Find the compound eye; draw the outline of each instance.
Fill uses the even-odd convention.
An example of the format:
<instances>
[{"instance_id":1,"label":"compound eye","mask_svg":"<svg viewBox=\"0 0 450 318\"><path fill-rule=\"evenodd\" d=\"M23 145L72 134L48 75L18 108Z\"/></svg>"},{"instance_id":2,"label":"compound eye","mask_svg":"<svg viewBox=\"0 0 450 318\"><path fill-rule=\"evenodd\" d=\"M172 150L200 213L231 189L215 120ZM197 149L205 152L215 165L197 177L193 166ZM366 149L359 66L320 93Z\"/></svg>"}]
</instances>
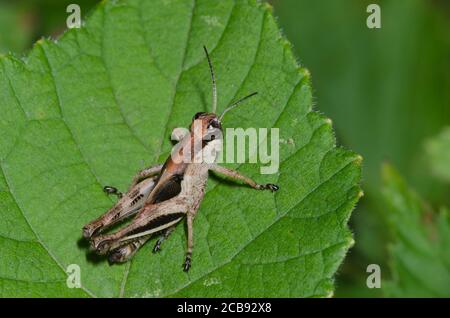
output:
<instances>
[{"instance_id":1,"label":"compound eye","mask_svg":"<svg viewBox=\"0 0 450 318\"><path fill-rule=\"evenodd\" d=\"M217 119L215 119L211 121L208 126L208 129L215 128L220 128L220 125Z\"/></svg>"},{"instance_id":2,"label":"compound eye","mask_svg":"<svg viewBox=\"0 0 450 318\"><path fill-rule=\"evenodd\" d=\"M195 114L193 118L193 120L195 120L199 118L201 116L205 114L205 112L199 112Z\"/></svg>"}]
</instances>

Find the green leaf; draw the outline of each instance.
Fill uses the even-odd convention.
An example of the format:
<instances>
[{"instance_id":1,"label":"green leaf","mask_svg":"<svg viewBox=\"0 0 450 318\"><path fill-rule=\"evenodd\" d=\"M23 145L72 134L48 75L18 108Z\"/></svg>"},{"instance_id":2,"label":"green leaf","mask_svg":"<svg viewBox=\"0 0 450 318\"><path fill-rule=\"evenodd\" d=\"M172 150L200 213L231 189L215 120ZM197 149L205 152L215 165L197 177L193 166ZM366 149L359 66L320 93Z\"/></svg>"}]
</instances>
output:
<instances>
[{"instance_id":1,"label":"green leaf","mask_svg":"<svg viewBox=\"0 0 450 318\"><path fill-rule=\"evenodd\" d=\"M440 134L430 139L426 142L425 147L429 165L432 172L436 177L446 182L450 182L450 127L445 127Z\"/></svg>"},{"instance_id":2,"label":"green leaf","mask_svg":"<svg viewBox=\"0 0 450 318\"><path fill-rule=\"evenodd\" d=\"M388 219L395 236L395 243L390 247L391 258L392 280L382 284L382 289L387 296L396 297L450 297L450 221L448 210L444 209L438 214L434 213L430 207L424 203L415 192L408 188L405 182L391 166L385 165L383 170L384 188L384 195L387 205L386 215Z\"/></svg>"},{"instance_id":3,"label":"green leaf","mask_svg":"<svg viewBox=\"0 0 450 318\"><path fill-rule=\"evenodd\" d=\"M297 65L289 44L281 35L268 6L254 1L131 1L103 2L93 13L81 29L67 31L57 43L45 40L38 42L25 61L10 57L0 59L0 110L1 208L0 239L2 255L0 262L0 289L2 296L261 296L329 296L333 290L333 277L353 240L347 224L351 211L361 195L359 184L362 157L336 147L330 120L311 110L312 101L309 73ZM259 164L229 165L260 181L277 183L282 188L275 194L238 187L211 178L204 201L194 223L195 244L192 270L187 274L181 270L186 244L183 226L179 226L158 255L152 255L149 242L128 264L110 267L104 259L90 257L81 236L81 226L107 210L114 202L102 192L103 185L114 185L125 190L135 172L144 166L163 161L171 149L170 133L173 128L187 126L195 112L209 110L211 87L208 68L202 48L203 43L209 48L217 75L220 111L235 99L253 91L259 91L258 97L229 113L224 122L224 127L280 127L280 171L272 175L259 175ZM82 289L65 289L65 269L70 263L81 266Z\"/></svg>"}]
</instances>

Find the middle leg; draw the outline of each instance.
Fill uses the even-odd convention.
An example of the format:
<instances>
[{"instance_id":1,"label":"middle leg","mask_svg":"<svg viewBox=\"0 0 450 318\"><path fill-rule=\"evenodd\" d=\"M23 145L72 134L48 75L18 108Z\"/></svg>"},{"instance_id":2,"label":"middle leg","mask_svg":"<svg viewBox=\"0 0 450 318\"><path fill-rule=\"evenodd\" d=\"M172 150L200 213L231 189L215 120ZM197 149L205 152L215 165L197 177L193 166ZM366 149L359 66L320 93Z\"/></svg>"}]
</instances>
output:
<instances>
[{"instance_id":1,"label":"middle leg","mask_svg":"<svg viewBox=\"0 0 450 318\"><path fill-rule=\"evenodd\" d=\"M114 233L107 235L102 235L92 238L91 243L91 247L99 254L105 254L141 237L148 236L166 229L176 224L185 216L187 208L186 200L176 197L169 200L154 204L147 204L132 221L132 223Z\"/></svg>"},{"instance_id":2,"label":"middle leg","mask_svg":"<svg viewBox=\"0 0 450 318\"><path fill-rule=\"evenodd\" d=\"M163 233L157 241L153 249L153 253L159 252L161 249L161 245L170 235L175 229L175 226L173 226L166 229L165 229Z\"/></svg>"},{"instance_id":3,"label":"middle leg","mask_svg":"<svg viewBox=\"0 0 450 318\"><path fill-rule=\"evenodd\" d=\"M112 250L108 257L109 264L118 263L122 263L126 262L132 258L136 253L153 235L149 235L137 239L118 248L114 250ZM161 249L160 247L163 241L167 240L167 239L174 230L176 226L175 225L166 229L165 229L160 237L157 241L153 249L153 253L159 252Z\"/></svg>"}]
</instances>

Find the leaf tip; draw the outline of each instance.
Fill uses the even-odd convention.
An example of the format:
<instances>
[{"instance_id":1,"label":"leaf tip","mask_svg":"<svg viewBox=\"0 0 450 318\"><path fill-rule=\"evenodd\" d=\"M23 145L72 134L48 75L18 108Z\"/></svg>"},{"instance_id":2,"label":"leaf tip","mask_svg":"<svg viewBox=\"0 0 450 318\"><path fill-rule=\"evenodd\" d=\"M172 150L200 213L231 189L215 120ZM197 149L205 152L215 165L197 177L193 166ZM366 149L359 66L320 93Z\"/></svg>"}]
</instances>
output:
<instances>
[{"instance_id":1,"label":"leaf tip","mask_svg":"<svg viewBox=\"0 0 450 318\"><path fill-rule=\"evenodd\" d=\"M301 67L302 68L299 68L300 73L304 75L303 76L309 80L311 78L311 74L309 70L309 69Z\"/></svg>"},{"instance_id":2,"label":"leaf tip","mask_svg":"<svg viewBox=\"0 0 450 318\"><path fill-rule=\"evenodd\" d=\"M361 190L359 191L357 197L358 195L358 199L362 198L364 195L365 195L363 190Z\"/></svg>"},{"instance_id":3,"label":"leaf tip","mask_svg":"<svg viewBox=\"0 0 450 318\"><path fill-rule=\"evenodd\" d=\"M43 48L50 43L51 43L51 40L48 39L44 37L42 37L36 41L33 45L33 49L38 47Z\"/></svg>"},{"instance_id":4,"label":"leaf tip","mask_svg":"<svg viewBox=\"0 0 450 318\"><path fill-rule=\"evenodd\" d=\"M355 241L353 237L354 236L349 236L347 240L347 243L350 249L352 247L355 245Z\"/></svg>"},{"instance_id":5,"label":"leaf tip","mask_svg":"<svg viewBox=\"0 0 450 318\"><path fill-rule=\"evenodd\" d=\"M36 45L43 45L45 43L45 39L46 38L42 37L36 41L35 44Z\"/></svg>"},{"instance_id":6,"label":"leaf tip","mask_svg":"<svg viewBox=\"0 0 450 318\"><path fill-rule=\"evenodd\" d=\"M267 12L273 13L273 7L269 2L265 1L258 1L258 3L263 9L269 11Z\"/></svg>"},{"instance_id":7,"label":"leaf tip","mask_svg":"<svg viewBox=\"0 0 450 318\"><path fill-rule=\"evenodd\" d=\"M362 156L358 154L357 156L356 154L355 162L356 164L361 165L363 161L363 157Z\"/></svg>"}]
</instances>

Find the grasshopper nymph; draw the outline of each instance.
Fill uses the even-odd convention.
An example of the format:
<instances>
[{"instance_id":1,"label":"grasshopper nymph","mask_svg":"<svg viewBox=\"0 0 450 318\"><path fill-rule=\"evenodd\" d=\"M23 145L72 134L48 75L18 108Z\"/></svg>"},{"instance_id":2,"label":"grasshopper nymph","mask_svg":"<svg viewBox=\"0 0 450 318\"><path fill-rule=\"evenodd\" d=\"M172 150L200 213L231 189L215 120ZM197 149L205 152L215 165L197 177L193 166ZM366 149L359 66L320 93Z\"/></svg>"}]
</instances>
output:
<instances>
[{"instance_id":1,"label":"grasshopper nymph","mask_svg":"<svg viewBox=\"0 0 450 318\"><path fill-rule=\"evenodd\" d=\"M240 181L257 190L267 189L273 191L278 190L278 186L273 184L260 184L234 170L220 166L215 162L217 158L216 152L212 151L222 140L222 129L221 122L225 113L235 107L244 100L257 94L256 92L244 97L227 107L220 116L215 115L217 104L217 92L214 71L207 49L204 47L212 79L212 113L200 112L194 115L189 133L177 136L179 143L163 165L159 164L140 171L134 178L127 193L122 195L115 187L105 186L104 191L109 194L115 194L119 197L119 201L103 215L83 227L83 237L90 241L91 247L96 253L103 255L108 254L110 263L116 263L125 262L132 258L138 249L148 241L153 234L162 233L153 250L155 252L159 251L161 244L170 234L181 220L186 216L187 228L187 248L185 260L183 264L184 271L188 271L191 265L191 261L193 245L193 221L204 196L209 171L213 171ZM111 234L100 234L105 230L115 224L133 215L136 215L130 224ZM197 137L200 137L200 146L189 155L189 160L178 160L185 157Z\"/></svg>"}]
</instances>

